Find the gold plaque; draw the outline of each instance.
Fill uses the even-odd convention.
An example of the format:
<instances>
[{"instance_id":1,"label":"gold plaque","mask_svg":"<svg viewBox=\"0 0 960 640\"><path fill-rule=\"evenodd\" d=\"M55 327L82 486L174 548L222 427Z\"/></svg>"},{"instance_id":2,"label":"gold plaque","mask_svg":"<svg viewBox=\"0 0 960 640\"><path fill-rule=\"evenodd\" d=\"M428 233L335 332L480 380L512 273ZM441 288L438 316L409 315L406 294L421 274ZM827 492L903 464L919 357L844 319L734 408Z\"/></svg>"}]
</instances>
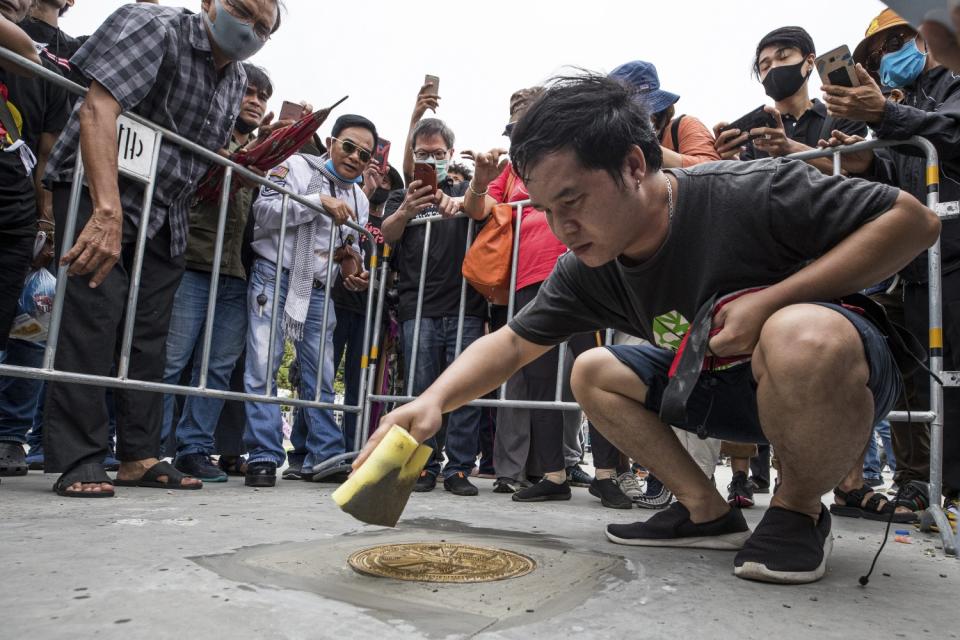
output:
<instances>
[{"instance_id":1,"label":"gold plaque","mask_svg":"<svg viewBox=\"0 0 960 640\"><path fill-rule=\"evenodd\" d=\"M348 562L353 569L365 575L423 582L459 583L487 582L523 576L531 572L537 566L531 558L507 550L452 543L411 543L383 545L357 551L349 557Z\"/></svg>"}]
</instances>

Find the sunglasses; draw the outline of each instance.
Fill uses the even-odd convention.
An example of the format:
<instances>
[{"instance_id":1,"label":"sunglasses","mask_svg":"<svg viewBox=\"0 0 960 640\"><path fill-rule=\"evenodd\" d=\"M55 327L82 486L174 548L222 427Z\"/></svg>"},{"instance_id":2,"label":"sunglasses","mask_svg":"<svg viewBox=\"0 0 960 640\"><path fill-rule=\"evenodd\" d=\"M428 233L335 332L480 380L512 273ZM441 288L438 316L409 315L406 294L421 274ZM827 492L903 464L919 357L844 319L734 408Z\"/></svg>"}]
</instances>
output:
<instances>
[{"instance_id":1,"label":"sunglasses","mask_svg":"<svg viewBox=\"0 0 960 640\"><path fill-rule=\"evenodd\" d=\"M915 37L915 34L903 31L888 36L878 48L870 52L866 59L865 67L869 71L875 73L879 71L882 58L885 54L898 51L909 41Z\"/></svg>"},{"instance_id":2,"label":"sunglasses","mask_svg":"<svg viewBox=\"0 0 960 640\"><path fill-rule=\"evenodd\" d=\"M342 151L348 156L349 156L356 152L361 162L369 162L372 156L372 152L361 147L349 140L343 140L336 138L331 138L340 143Z\"/></svg>"}]
</instances>

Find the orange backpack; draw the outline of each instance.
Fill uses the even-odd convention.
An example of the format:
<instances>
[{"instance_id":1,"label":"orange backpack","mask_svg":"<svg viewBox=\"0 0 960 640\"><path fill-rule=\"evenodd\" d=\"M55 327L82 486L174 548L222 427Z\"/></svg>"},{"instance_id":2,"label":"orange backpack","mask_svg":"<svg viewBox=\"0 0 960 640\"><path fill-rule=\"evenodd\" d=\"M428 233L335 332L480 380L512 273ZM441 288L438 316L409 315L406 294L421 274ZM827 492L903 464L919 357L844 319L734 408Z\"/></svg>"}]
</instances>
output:
<instances>
[{"instance_id":1,"label":"orange backpack","mask_svg":"<svg viewBox=\"0 0 960 640\"><path fill-rule=\"evenodd\" d=\"M462 267L462 276L491 303L499 305L508 305L514 235L513 222L514 206L507 204L495 204L486 222L467 252ZM506 183L504 193L509 199L517 177L511 170Z\"/></svg>"}]
</instances>

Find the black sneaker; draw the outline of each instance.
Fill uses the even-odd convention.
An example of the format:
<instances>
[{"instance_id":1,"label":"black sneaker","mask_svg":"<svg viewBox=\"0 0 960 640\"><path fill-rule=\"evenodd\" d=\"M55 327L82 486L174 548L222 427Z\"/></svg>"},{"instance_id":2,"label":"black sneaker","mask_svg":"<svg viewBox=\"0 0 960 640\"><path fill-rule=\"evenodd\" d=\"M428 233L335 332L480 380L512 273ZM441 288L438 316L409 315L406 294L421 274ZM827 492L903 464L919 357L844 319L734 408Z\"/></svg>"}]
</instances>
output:
<instances>
[{"instance_id":1,"label":"black sneaker","mask_svg":"<svg viewBox=\"0 0 960 640\"><path fill-rule=\"evenodd\" d=\"M827 559L832 549L831 516L822 504L819 522L815 524L810 516L778 507L770 507L743 548L736 556L734 573L738 578L784 584L800 584L818 581L825 573Z\"/></svg>"},{"instance_id":2,"label":"black sneaker","mask_svg":"<svg viewBox=\"0 0 960 640\"><path fill-rule=\"evenodd\" d=\"M174 467L183 473L194 477L205 482L226 482L228 478L227 474L217 466L213 464L209 456L201 453L196 453L179 456L174 460Z\"/></svg>"},{"instance_id":3,"label":"black sneaker","mask_svg":"<svg viewBox=\"0 0 960 640\"><path fill-rule=\"evenodd\" d=\"M512 500L519 502L536 502L556 500L571 500L571 492L569 483L565 482L561 484L555 483L545 478L539 482L529 487L519 490L512 495Z\"/></svg>"},{"instance_id":4,"label":"black sneaker","mask_svg":"<svg viewBox=\"0 0 960 640\"><path fill-rule=\"evenodd\" d=\"M596 477L589 487L589 493L594 496L600 498L601 503L604 507L618 509L631 509L633 505L633 501L624 493L613 479L596 479Z\"/></svg>"},{"instance_id":5,"label":"black sneaker","mask_svg":"<svg viewBox=\"0 0 960 640\"><path fill-rule=\"evenodd\" d=\"M759 479L755 477L750 477L750 485L752 489L754 494L770 494L770 485L769 481L764 481Z\"/></svg>"},{"instance_id":6,"label":"black sneaker","mask_svg":"<svg viewBox=\"0 0 960 640\"><path fill-rule=\"evenodd\" d=\"M251 487L274 487L276 483L276 477L277 465L273 462L262 460L248 463L245 475L245 485Z\"/></svg>"},{"instance_id":7,"label":"black sneaker","mask_svg":"<svg viewBox=\"0 0 960 640\"><path fill-rule=\"evenodd\" d=\"M423 469L413 489L414 492L427 492L431 491L436 487L437 481L436 475L433 474Z\"/></svg>"},{"instance_id":8,"label":"black sneaker","mask_svg":"<svg viewBox=\"0 0 960 640\"><path fill-rule=\"evenodd\" d=\"M28 471L28 466L26 460L26 454L23 445L17 442L0 442L0 476L6 477L27 475Z\"/></svg>"},{"instance_id":9,"label":"black sneaker","mask_svg":"<svg viewBox=\"0 0 960 640\"><path fill-rule=\"evenodd\" d=\"M930 504L930 499L928 485L922 481L914 480L910 480L905 483L899 491L900 495L896 505L906 507L916 512L921 512L928 508Z\"/></svg>"},{"instance_id":10,"label":"black sneaker","mask_svg":"<svg viewBox=\"0 0 960 640\"><path fill-rule=\"evenodd\" d=\"M754 506L753 494L753 490L745 472L737 472L733 474L732 482L728 486L728 493L727 502L732 506L740 508L749 508Z\"/></svg>"},{"instance_id":11,"label":"black sneaker","mask_svg":"<svg viewBox=\"0 0 960 640\"><path fill-rule=\"evenodd\" d=\"M457 472L445 477L444 482L444 489L456 495L463 496L474 496L478 495L478 490L476 486L472 484L463 472Z\"/></svg>"},{"instance_id":12,"label":"black sneaker","mask_svg":"<svg viewBox=\"0 0 960 640\"><path fill-rule=\"evenodd\" d=\"M742 548L745 542L750 536L750 531L740 510L732 507L724 516L712 521L697 524L690 521L689 512L680 502L674 502L666 509L654 515L646 521L622 525L608 525L606 531L608 539L617 544L640 546L678 547L726 550L737 550Z\"/></svg>"},{"instance_id":13,"label":"black sneaker","mask_svg":"<svg viewBox=\"0 0 960 640\"><path fill-rule=\"evenodd\" d=\"M570 487L589 487L594 479L590 474L586 472L578 465L573 465L566 468L567 479L566 480Z\"/></svg>"},{"instance_id":14,"label":"black sneaker","mask_svg":"<svg viewBox=\"0 0 960 640\"><path fill-rule=\"evenodd\" d=\"M519 481L506 477L498 477L493 485L493 492L503 494L512 494L531 485L523 481Z\"/></svg>"},{"instance_id":15,"label":"black sneaker","mask_svg":"<svg viewBox=\"0 0 960 640\"><path fill-rule=\"evenodd\" d=\"M305 454L295 453L292 451L287 451L287 460L288 466L282 473L282 479L287 480L304 480L303 466L306 456ZM309 473L310 478L312 481L312 473Z\"/></svg>"}]
</instances>

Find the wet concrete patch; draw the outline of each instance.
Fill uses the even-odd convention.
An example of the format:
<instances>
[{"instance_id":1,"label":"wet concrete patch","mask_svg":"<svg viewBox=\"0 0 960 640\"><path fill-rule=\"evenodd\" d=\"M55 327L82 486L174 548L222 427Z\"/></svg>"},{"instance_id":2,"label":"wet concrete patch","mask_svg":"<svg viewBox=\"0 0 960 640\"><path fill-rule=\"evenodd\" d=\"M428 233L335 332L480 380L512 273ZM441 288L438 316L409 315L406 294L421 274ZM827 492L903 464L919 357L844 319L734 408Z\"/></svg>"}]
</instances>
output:
<instances>
[{"instance_id":1,"label":"wet concrete patch","mask_svg":"<svg viewBox=\"0 0 960 640\"><path fill-rule=\"evenodd\" d=\"M533 623L571 611L599 593L629 581L645 580L643 569L619 556L576 547L544 534L474 527L457 521L425 518L403 521L397 530L369 527L342 535L304 543L282 543L243 548L233 553L192 558L196 563L229 579L258 586L305 591L357 606L373 617L427 636L466 635ZM360 549L380 544L441 541L501 548L531 557L538 567L525 576L493 582L465 584L442 584L404 581L360 575L348 566L346 558Z\"/></svg>"}]
</instances>

